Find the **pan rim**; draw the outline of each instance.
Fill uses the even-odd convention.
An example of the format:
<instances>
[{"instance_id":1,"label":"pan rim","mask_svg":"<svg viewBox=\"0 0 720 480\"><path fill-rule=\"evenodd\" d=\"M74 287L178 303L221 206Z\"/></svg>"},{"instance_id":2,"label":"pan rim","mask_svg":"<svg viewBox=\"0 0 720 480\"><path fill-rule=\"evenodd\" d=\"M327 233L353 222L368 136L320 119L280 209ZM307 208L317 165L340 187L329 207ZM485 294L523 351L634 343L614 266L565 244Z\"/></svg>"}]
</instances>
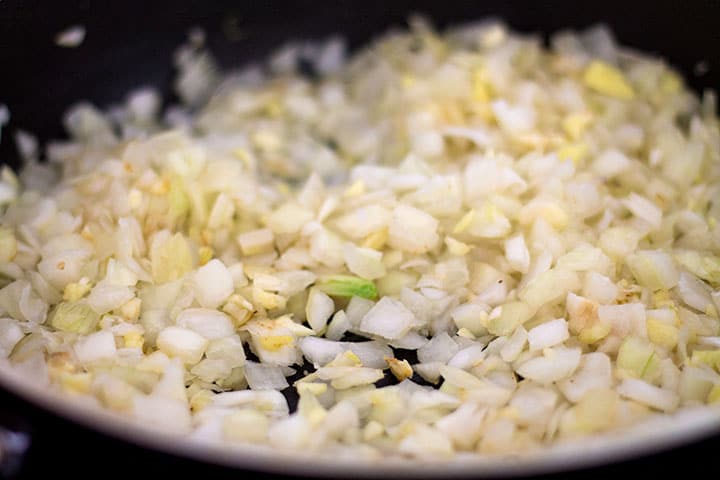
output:
<instances>
[{"instance_id":1,"label":"pan rim","mask_svg":"<svg viewBox=\"0 0 720 480\"><path fill-rule=\"evenodd\" d=\"M639 458L695 442L720 433L720 417L714 409L707 409L707 418L689 425L677 424L659 434L639 436L627 435L597 444L578 442L562 448L549 448L518 461L518 457L466 458L450 461L412 462L392 459L380 462L370 462L346 458L320 457L311 462L299 452L286 452L265 447L237 446L230 448L168 433L139 424L112 412L96 408L88 409L68 396L55 392L49 395L48 390L22 379L15 371L0 367L0 387L48 413L56 415L88 429L131 444L167 454L225 467L269 473L297 476L372 478L392 476L403 478L438 478L450 476L464 478L484 476L509 477L557 473L590 468Z\"/></svg>"}]
</instances>

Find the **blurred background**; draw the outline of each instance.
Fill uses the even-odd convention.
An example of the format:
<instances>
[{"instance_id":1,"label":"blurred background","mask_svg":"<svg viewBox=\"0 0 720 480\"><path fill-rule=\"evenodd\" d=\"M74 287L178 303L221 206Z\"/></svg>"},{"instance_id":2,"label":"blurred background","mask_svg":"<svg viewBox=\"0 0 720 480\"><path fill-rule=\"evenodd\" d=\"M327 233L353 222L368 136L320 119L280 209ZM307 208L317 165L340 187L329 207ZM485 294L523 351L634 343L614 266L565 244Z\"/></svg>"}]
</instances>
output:
<instances>
[{"instance_id":1,"label":"blurred background","mask_svg":"<svg viewBox=\"0 0 720 480\"><path fill-rule=\"evenodd\" d=\"M496 0L296 0L292 1L192 0L103 1L83 0L0 0L0 103L7 104L12 114L10 129L23 128L44 137L61 135L60 118L65 108L76 100L87 99L102 106L121 100L130 89L142 85L153 85L171 94L173 50L187 38L188 29L196 25L205 29L210 49L223 67L229 68L262 58L283 42L291 39L320 38L341 33L354 48L391 26L403 26L410 13L425 13L439 26L490 16L502 18L513 28L526 32L549 33L565 27L582 28L600 22L609 24L621 42L665 57L684 72L687 80L698 90L716 87L720 82L720 3L716 0L675 1L671 0L644 1ZM85 27L86 37L80 48L61 48L53 42L59 31L74 25ZM0 142L0 159L6 162L13 156L12 142Z\"/></svg>"}]
</instances>

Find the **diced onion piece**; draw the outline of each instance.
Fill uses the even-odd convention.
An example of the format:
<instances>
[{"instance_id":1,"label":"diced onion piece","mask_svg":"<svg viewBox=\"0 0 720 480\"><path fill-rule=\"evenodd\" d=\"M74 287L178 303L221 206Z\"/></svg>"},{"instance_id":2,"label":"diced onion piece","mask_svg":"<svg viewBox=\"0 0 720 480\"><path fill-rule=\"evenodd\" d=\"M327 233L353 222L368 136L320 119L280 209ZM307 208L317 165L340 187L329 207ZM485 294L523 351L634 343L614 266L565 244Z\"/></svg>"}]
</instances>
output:
<instances>
[{"instance_id":1,"label":"diced onion piece","mask_svg":"<svg viewBox=\"0 0 720 480\"><path fill-rule=\"evenodd\" d=\"M337 225L341 232L352 238L358 239L366 237L374 232L380 231L387 227L390 223L392 218L392 213L385 208L379 205L368 205L355 210L338 219Z\"/></svg>"},{"instance_id":2,"label":"diced onion piece","mask_svg":"<svg viewBox=\"0 0 720 480\"><path fill-rule=\"evenodd\" d=\"M335 308L333 300L329 296L319 289L314 288L310 290L306 306L306 317L309 325L317 334L324 330L329 319L333 313Z\"/></svg>"},{"instance_id":3,"label":"diced onion piece","mask_svg":"<svg viewBox=\"0 0 720 480\"><path fill-rule=\"evenodd\" d=\"M443 366L439 368L441 374L448 383L456 387L468 390L481 389L486 385L482 380L470 373L458 368L449 366Z\"/></svg>"},{"instance_id":4,"label":"diced onion piece","mask_svg":"<svg viewBox=\"0 0 720 480\"><path fill-rule=\"evenodd\" d=\"M190 432L192 425L192 419L186 403L174 399L170 399L157 395L136 395L133 400L133 416L144 425L150 425L171 432L184 434Z\"/></svg>"},{"instance_id":5,"label":"diced onion piece","mask_svg":"<svg viewBox=\"0 0 720 480\"><path fill-rule=\"evenodd\" d=\"M681 299L689 306L701 312L705 313L709 307L713 306L712 293L711 289L705 284L693 276L686 272L681 272L679 276L678 289Z\"/></svg>"},{"instance_id":6,"label":"diced onion piece","mask_svg":"<svg viewBox=\"0 0 720 480\"><path fill-rule=\"evenodd\" d=\"M241 233L238 237L238 242L244 255L256 255L271 252L274 247L274 235L272 230L265 228Z\"/></svg>"},{"instance_id":7,"label":"diced onion piece","mask_svg":"<svg viewBox=\"0 0 720 480\"><path fill-rule=\"evenodd\" d=\"M281 390L287 388L289 385L283 374L281 367L253 362L247 361L244 366L246 379L250 388L254 390Z\"/></svg>"},{"instance_id":8,"label":"diced onion piece","mask_svg":"<svg viewBox=\"0 0 720 480\"><path fill-rule=\"evenodd\" d=\"M501 348L500 355L504 361L509 362L516 360L523 350L528 339L528 332L522 327L517 328Z\"/></svg>"},{"instance_id":9,"label":"diced onion piece","mask_svg":"<svg viewBox=\"0 0 720 480\"><path fill-rule=\"evenodd\" d=\"M94 362L103 359L113 359L117 353L114 337L110 331L101 331L87 336L78 340L73 348L78 361L85 364Z\"/></svg>"},{"instance_id":10,"label":"diced onion piece","mask_svg":"<svg viewBox=\"0 0 720 480\"><path fill-rule=\"evenodd\" d=\"M596 272L591 271L586 273L583 285L583 295L599 303L605 304L609 304L615 301L618 296L619 290L615 284L607 277Z\"/></svg>"},{"instance_id":11,"label":"diced onion piece","mask_svg":"<svg viewBox=\"0 0 720 480\"><path fill-rule=\"evenodd\" d=\"M634 333L641 337L647 337L646 318L646 312L643 304L639 303L630 303L621 305L600 305L597 312L600 323L612 325L612 329L614 333L623 338L629 334Z\"/></svg>"},{"instance_id":12,"label":"diced onion piece","mask_svg":"<svg viewBox=\"0 0 720 480\"><path fill-rule=\"evenodd\" d=\"M527 303L530 308L536 308L565 297L568 291L576 290L579 285L579 280L576 273L568 270L555 268L547 271L539 275L527 285L521 289L518 295L523 302Z\"/></svg>"},{"instance_id":13,"label":"diced onion piece","mask_svg":"<svg viewBox=\"0 0 720 480\"><path fill-rule=\"evenodd\" d=\"M14 258L17 252L17 241L13 230L7 227L0 226L0 262L9 262Z\"/></svg>"},{"instance_id":14,"label":"diced onion piece","mask_svg":"<svg viewBox=\"0 0 720 480\"><path fill-rule=\"evenodd\" d=\"M69 302L64 302L56 306L50 315L49 324L59 330L81 334L88 334L94 330L98 322L99 318L98 314L85 303Z\"/></svg>"},{"instance_id":15,"label":"diced onion piece","mask_svg":"<svg viewBox=\"0 0 720 480\"><path fill-rule=\"evenodd\" d=\"M190 373L196 376L202 381L210 383L220 381L228 377L232 374L232 368L229 363L223 359L213 359L205 358L191 368Z\"/></svg>"},{"instance_id":16,"label":"diced onion piece","mask_svg":"<svg viewBox=\"0 0 720 480\"><path fill-rule=\"evenodd\" d=\"M676 325L677 315L673 310L667 309L659 309L655 310L648 310L646 313L646 327L649 340L655 344L671 350L676 346L679 340L679 331Z\"/></svg>"},{"instance_id":17,"label":"diced onion piece","mask_svg":"<svg viewBox=\"0 0 720 480\"><path fill-rule=\"evenodd\" d=\"M485 350L485 345L481 343L474 343L458 351L453 357L448 360L448 366L464 369L469 369L479 364L486 357L487 353Z\"/></svg>"},{"instance_id":18,"label":"diced onion piece","mask_svg":"<svg viewBox=\"0 0 720 480\"><path fill-rule=\"evenodd\" d=\"M553 411L558 399L558 395L554 390L529 383L523 383L519 387L510 400L509 405L517 414L517 424L530 426L537 425L544 425L543 419L548 418Z\"/></svg>"},{"instance_id":19,"label":"diced onion piece","mask_svg":"<svg viewBox=\"0 0 720 480\"><path fill-rule=\"evenodd\" d=\"M341 339L344 335L352 326L346 314L343 310L340 310L334 314L328 325L328 327L325 333L325 337L330 340L337 341Z\"/></svg>"},{"instance_id":20,"label":"diced onion piece","mask_svg":"<svg viewBox=\"0 0 720 480\"><path fill-rule=\"evenodd\" d=\"M173 326L169 326L159 332L156 343L159 350L171 357L177 357L187 364L194 364L200 361L208 345L208 340L200 335L189 329Z\"/></svg>"},{"instance_id":21,"label":"diced onion piece","mask_svg":"<svg viewBox=\"0 0 720 480\"><path fill-rule=\"evenodd\" d=\"M234 441L244 442L252 444L257 444L266 441L270 423L269 419L263 413L250 409L244 409L234 412L227 416L223 420L223 434L224 438Z\"/></svg>"},{"instance_id":22,"label":"diced onion piece","mask_svg":"<svg viewBox=\"0 0 720 480\"><path fill-rule=\"evenodd\" d=\"M530 107L522 105L511 105L503 99L492 102L492 109L502 128L512 134L520 134L530 131L534 128L536 120L536 111Z\"/></svg>"},{"instance_id":23,"label":"diced onion piece","mask_svg":"<svg viewBox=\"0 0 720 480\"><path fill-rule=\"evenodd\" d=\"M244 365L246 358L242 342L237 335L234 335L213 340L209 342L206 352L206 357L209 359L218 359L227 362L231 368L240 367Z\"/></svg>"},{"instance_id":24,"label":"diced onion piece","mask_svg":"<svg viewBox=\"0 0 720 480\"><path fill-rule=\"evenodd\" d=\"M316 372L319 377L324 380L329 380L332 387L338 390L343 390L363 385L371 384L382 378L383 374L382 370L356 366L341 366L339 367L323 367Z\"/></svg>"},{"instance_id":25,"label":"diced onion piece","mask_svg":"<svg viewBox=\"0 0 720 480\"><path fill-rule=\"evenodd\" d=\"M641 235L634 229L626 227L612 227L605 230L601 233L598 245L606 254L617 259L623 259L628 255L634 252L636 248Z\"/></svg>"},{"instance_id":26,"label":"diced onion piece","mask_svg":"<svg viewBox=\"0 0 720 480\"><path fill-rule=\"evenodd\" d=\"M387 339L398 339L404 336L412 327L416 321L414 316L401 302L384 296L378 303L373 306L361 320L359 328L363 332L381 336Z\"/></svg>"},{"instance_id":27,"label":"diced onion piece","mask_svg":"<svg viewBox=\"0 0 720 480\"><path fill-rule=\"evenodd\" d=\"M446 435L458 448L469 449L477 442L481 435L481 427L485 417L485 410L471 403L464 403L458 407L455 411L447 415L436 422L437 428Z\"/></svg>"},{"instance_id":28,"label":"diced onion piece","mask_svg":"<svg viewBox=\"0 0 720 480\"><path fill-rule=\"evenodd\" d=\"M343 247L343 255L349 270L354 274L364 279L373 280L384 276L386 272L386 268L382 261L382 253L374 249L358 247L351 243L346 243Z\"/></svg>"},{"instance_id":29,"label":"diced onion piece","mask_svg":"<svg viewBox=\"0 0 720 480\"><path fill-rule=\"evenodd\" d=\"M522 302L509 302L501 306L500 315L496 318L492 318L488 321L487 328L490 333L501 336L511 334L517 327L521 325L532 317L534 313L530 306Z\"/></svg>"},{"instance_id":30,"label":"diced onion piece","mask_svg":"<svg viewBox=\"0 0 720 480\"><path fill-rule=\"evenodd\" d=\"M662 210L645 197L632 192L627 198L622 201L624 206L637 217L645 221L654 229L659 228L662 221Z\"/></svg>"},{"instance_id":31,"label":"diced onion piece","mask_svg":"<svg viewBox=\"0 0 720 480\"><path fill-rule=\"evenodd\" d=\"M579 348L556 347L544 350L542 357L538 357L530 360L518 366L516 370L522 376L542 384L548 384L569 377L575 370L578 366L581 358L581 352Z\"/></svg>"},{"instance_id":32,"label":"diced onion piece","mask_svg":"<svg viewBox=\"0 0 720 480\"><path fill-rule=\"evenodd\" d=\"M660 373L660 360L657 356L654 349L650 343L634 336L628 336L621 345L617 357L617 367L625 371L635 377L650 381L655 380Z\"/></svg>"},{"instance_id":33,"label":"diced onion piece","mask_svg":"<svg viewBox=\"0 0 720 480\"><path fill-rule=\"evenodd\" d=\"M672 412L678 407L679 401L678 395L673 392L659 388L641 380L633 379L625 379L617 388L618 393L624 397L631 399L661 411Z\"/></svg>"},{"instance_id":34,"label":"diced onion piece","mask_svg":"<svg viewBox=\"0 0 720 480\"><path fill-rule=\"evenodd\" d=\"M517 235L510 238L505 241L505 255L511 267L516 270L522 273L527 273L530 265L530 255L522 235Z\"/></svg>"},{"instance_id":35,"label":"diced onion piece","mask_svg":"<svg viewBox=\"0 0 720 480\"><path fill-rule=\"evenodd\" d=\"M468 303L457 306L451 313L451 316L456 326L460 329L464 328L471 332L474 336L479 336L486 332L485 326L482 323L482 318L487 315L487 307L472 303Z\"/></svg>"},{"instance_id":36,"label":"diced onion piece","mask_svg":"<svg viewBox=\"0 0 720 480\"><path fill-rule=\"evenodd\" d=\"M583 82L590 88L602 94L617 98L624 100L631 100L636 96L633 88L628 82L622 72L615 67L609 64L599 60L593 60L583 73Z\"/></svg>"},{"instance_id":37,"label":"diced onion piece","mask_svg":"<svg viewBox=\"0 0 720 480\"><path fill-rule=\"evenodd\" d=\"M355 328L359 326L362 319L375 304L372 300L367 299L360 296L353 296L348 303L346 310L347 319L351 326Z\"/></svg>"},{"instance_id":38,"label":"diced onion piece","mask_svg":"<svg viewBox=\"0 0 720 480\"><path fill-rule=\"evenodd\" d=\"M656 290L663 289L667 290L673 288L679 282L679 274L670 255L659 250L643 250L627 257L626 262L640 285Z\"/></svg>"},{"instance_id":39,"label":"diced onion piece","mask_svg":"<svg viewBox=\"0 0 720 480\"><path fill-rule=\"evenodd\" d=\"M164 236L164 238L160 238L160 234L156 234L156 239L152 245L150 257L151 261L153 279L157 283L164 283L175 280L179 278L192 269L193 263L192 257L188 243L181 233L175 233L177 234Z\"/></svg>"},{"instance_id":40,"label":"diced onion piece","mask_svg":"<svg viewBox=\"0 0 720 480\"><path fill-rule=\"evenodd\" d=\"M466 230L471 236L479 238L503 238L511 232L512 228L510 221L504 213L494 203L487 201L482 206L472 217Z\"/></svg>"},{"instance_id":41,"label":"diced onion piece","mask_svg":"<svg viewBox=\"0 0 720 480\"><path fill-rule=\"evenodd\" d=\"M470 161L465 169L464 178L464 188L466 197L471 200L475 200L483 198L490 194L505 191L515 194L523 193L527 189L527 184L520 175L505 162L502 157L473 157ZM465 229L458 228L458 234Z\"/></svg>"},{"instance_id":42,"label":"diced onion piece","mask_svg":"<svg viewBox=\"0 0 720 480\"><path fill-rule=\"evenodd\" d=\"M428 343L418 349L417 354L419 360L423 363L431 363L436 362L445 363L459 351L459 347L455 341L445 332L441 332L433 337Z\"/></svg>"},{"instance_id":43,"label":"diced onion piece","mask_svg":"<svg viewBox=\"0 0 720 480\"><path fill-rule=\"evenodd\" d=\"M0 318L0 356L7 358L17 344L24 336L24 334L18 324L13 320L9 318Z\"/></svg>"},{"instance_id":44,"label":"diced onion piece","mask_svg":"<svg viewBox=\"0 0 720 480\"><path fill-rule=\"evenodd\" d=\"M36 265L39 272L52 286L61 290L68 284L79 280L82 275L82 268L89 256L87 251L83 250L68 250L44 256L42 260Z\"/></svg>"},{"instance_id":45,"label":"diced onion piece","mask_svg":"<svg viewBox=\"0 0 720 480\"><path fill-rule=\"evenodd\" d=\"M453 452L452 444L445 435L433 428L419 423L413 433L405 437L400 443L398 448L400 452L410 455L421 457L440 458L447 458L451 456Z\"/></svg>"},{"instance_id":46,"label":"diced onion piece","mask_svg":"<svg viewBox=\"0 0 720 480\"><path fill-rule=\"evenodd\" d=\"M619 403L618 393L608 388L595 388L587 391L578 401L577 405L566 412L563 416L560 428L563 433L572 434L586 434L601 431L613 425L618 415Z\"/></svg>"},{"instance_id":47,"label":"diced onion piece","mask_svg":"<svg viewBox=\"0 0 720 480\"><path fill-rule=\"evenodd\" d=\"M337 268L342 266L345 261L343 257L342 246L342 241L340 237L327 229L323 228L320 228L311 235L310 246L310 254L313 259L331 268Z\"/></svg>"},{"instance_id":48,"label":"diced onion piece","mask_svg":"<svg viewBox=\"0 0 720 480\"><path fill-rule=\"evenodd\" d=\"M313 217L312 212L294 203L285 203L271 213L266 220L267 227L276 234L290 234L299 232Z\"/></svg>"},{"instance_id":49,"label":"diced onion piece","mask_svg":"<svg viewBox=\"0 0 720 480\"><path fill-rule=\"evenodd\" d=\"M610 388L612 385L612 366L610 358L606 354L599 352L591 352L582 356L579 368L576 371L571 377L559 383L559 387L563 394L572 402L579 402L589 392L595 389L604 388Z\"/></svg>"},{"instance_id":50,"label":"diced onion piece","mask_svg":"<svg viewBox=\"0 0 720 480\"><path fill-rule=\"evenodd\" d=\"M392 221L390 225L388 242L392 247L396 249L413 253L423 253L435 247L439 241L439 236L437 232L438 226L438 222L435 218L419 209L405 205L399 205L393 211Z\"/></svg>"},{"instance_id":51,"label":"diced onion piece","mask_svg":"<svg viewBox=\"0 0 720 480\"><path fill-rule=\"evenodd\" d=\"M378 342L373 341L367 342L337 342L315 337L308 337L300 340L299 345L305 357L311 362L316 365L324 366L331 361L344 352L349 351L356 355L361 362L363 366L374 368L382 368L386 365L384 358L392 355L392 350L388 347Z\"/></svg>"},{"instance_id":52,"label":"diced onion piece","mask_svg":"<svg viewBox=\"0 0 720 480\"><path fill-rule=\"evenodd\" d=\"M675 253L675 259L697 277L715 284L720 283L720 256L706 255L696 251L683 250Z\"/></svg>"},{"instance_id":53,"label":"diced onion piece","mask_svg":"<svg viewBox=\"0 0 720 480\"><path fill-rule=\"evenodd\" d=\"M562 268L573 271L590 271L607 273L611 272L613 267L611 259L605 255L601 249L590 247L585 245L581 245L559 258L557 262L557 268Z\"/></svg>"},{"instance_id":54,"label":"diced onion piece","mask_svg":"<svg viewBox=\"0 0 720 480\"><path fill-rule=\"evenodd\" d=\"M556 319L544 323L537 326L528 331L528 340L531 351L545 349L543 348L551 347L563 342L569 338L568 323L563 319Z\"/></svg>"},{"instance_id":55,"label":"diced onion piece","mask_svg":"<svg viewBox=\"0 0 720 480\"><path fill-rule=\"evenodd\" d=\"M193 278L195 298L202 307L213 309L219 307L233 292L234 288L234 284L232 276L230 272L220 260L212 259L197 270Z\"/></svg>"},{"instance_id":56,"label":"diced onion piece","mask_svg":"<svg viewBox=\"0 0 720 480\"><path fill-rule=\"evenodd\" d=\"M614 177L631 167L630 159L620 151L615 149L611 149L603 152L597 157L592 166L594 172L603 177L608 178Z\"/></svg>"},{"instance_id":57,"label":"diced onion piece","mask_svg":"<svg viewBox=\"0 0 720 480\"><path fill-rule=\"evenodd\" d=\"M181 311L176 320L176 324L180 327L189 329L210 340L231 336L234 332L234 328L232 322L228 316L221 312L215 310L199 308L192 308Z\"/></svg>"},{"instance_id":58,"label":"diced onion piece","mask_svg":"<svg viewBox=\"0 0 720 480\"><path fill-rule=\"evenodd\" d=\"M134 298L134 292L125 286L112 285L102 282L94 287L87 299L87 303L96 313L101 314L117 309Z\"/></svg>"}]
</instances>

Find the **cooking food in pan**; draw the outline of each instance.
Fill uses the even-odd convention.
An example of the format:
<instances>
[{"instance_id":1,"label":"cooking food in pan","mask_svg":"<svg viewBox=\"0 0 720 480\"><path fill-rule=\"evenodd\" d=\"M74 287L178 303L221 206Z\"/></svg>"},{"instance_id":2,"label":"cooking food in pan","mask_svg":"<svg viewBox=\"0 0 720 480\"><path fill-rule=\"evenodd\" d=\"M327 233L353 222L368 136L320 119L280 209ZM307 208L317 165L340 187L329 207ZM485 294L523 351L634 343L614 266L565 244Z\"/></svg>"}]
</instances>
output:
<instances>
[{"instance_id":1,"label":"cooking food in pan","mask_svg":"<svg viewBox=\"0 0 720 480\"><path fill-rule=\"evenodd\" d=\"M720 134L714 94L689 92L680 75L661 59L621 47L606 28L557 33L546 47L539 38L517 34L498 23L474 23L439 32L416 18L408 31L392 31L350 56L342 39L287 44L263 63L222 76L198 31L176 52L178 103L166 105L154 89L140 88L104 111L86 102L73 106L63 119L70 138L40 147L32 135L22 132L16 137L25 162L18 174L3 166L0 194L0 342L4 368L92 409L107 409L127 419L204 442L240 446L250 444L338 457L448 459L458 456L520 454L587 438L612 440L632 429L659 428L709 415L720 398Z\"/></svg>"}]
</instances>

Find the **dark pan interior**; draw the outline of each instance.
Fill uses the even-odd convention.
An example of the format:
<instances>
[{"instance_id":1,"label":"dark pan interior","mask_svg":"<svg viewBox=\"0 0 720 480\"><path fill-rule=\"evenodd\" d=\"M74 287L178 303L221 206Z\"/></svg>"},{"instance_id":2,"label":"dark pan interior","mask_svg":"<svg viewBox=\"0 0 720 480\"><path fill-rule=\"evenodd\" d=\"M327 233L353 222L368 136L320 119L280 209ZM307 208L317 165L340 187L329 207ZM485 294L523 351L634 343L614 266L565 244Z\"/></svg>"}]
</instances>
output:
<instances>
[{"instance_id":1,"label":"dark pan interior","mask_svg":"<svg viewBox=\"0 0 720 480\"><path fill-rule=\"evenodd\" d=\"M0 0L0 101L11 110L11 120L0 141L0 162L17 166L17 158L12 138L13 129L20 128L36 133L44 140L61 136L60 115L72 103L85 98L102 107L122 100L129 90L145 84L160 88L172 102L172 51L185 39L189 27L202 26L207 33L209 46L223 67L232 68L261 58L289 39L320 38L333 34L344 34L354 48L391 26L403 26L409 13L426 13L437 26L490 16L501 17L517 30L547 34L563 27L581 28L600 22L609 24L622 43L662 55L682 71L687 82L699 91L720 86L720 0L688 2L668 1L598 2L509 0L485 1L426 0L246 1L212 0L38 1ZM27 467L36 473L45 458L64 463L54 444L53 430L63 429L76 442L93 446L98 451L123 451L126 455L164 463L165 468L204 468L116 442L44 413L27 411L23 412L35 433L34 461ZM719 445L716 439L640 463L625 464L643 470L652 465L661 472L681 464L683 458L700 458ZM87 29L86 41L78 48L68 49L57 47L52 40L57 32L75 23ZM22 402L0 394L0 405L22 407ZM618 472L606 466L604 476ZM700 63L706 66L704 73L697 71Z\"/></svg>"}]
</instances>

